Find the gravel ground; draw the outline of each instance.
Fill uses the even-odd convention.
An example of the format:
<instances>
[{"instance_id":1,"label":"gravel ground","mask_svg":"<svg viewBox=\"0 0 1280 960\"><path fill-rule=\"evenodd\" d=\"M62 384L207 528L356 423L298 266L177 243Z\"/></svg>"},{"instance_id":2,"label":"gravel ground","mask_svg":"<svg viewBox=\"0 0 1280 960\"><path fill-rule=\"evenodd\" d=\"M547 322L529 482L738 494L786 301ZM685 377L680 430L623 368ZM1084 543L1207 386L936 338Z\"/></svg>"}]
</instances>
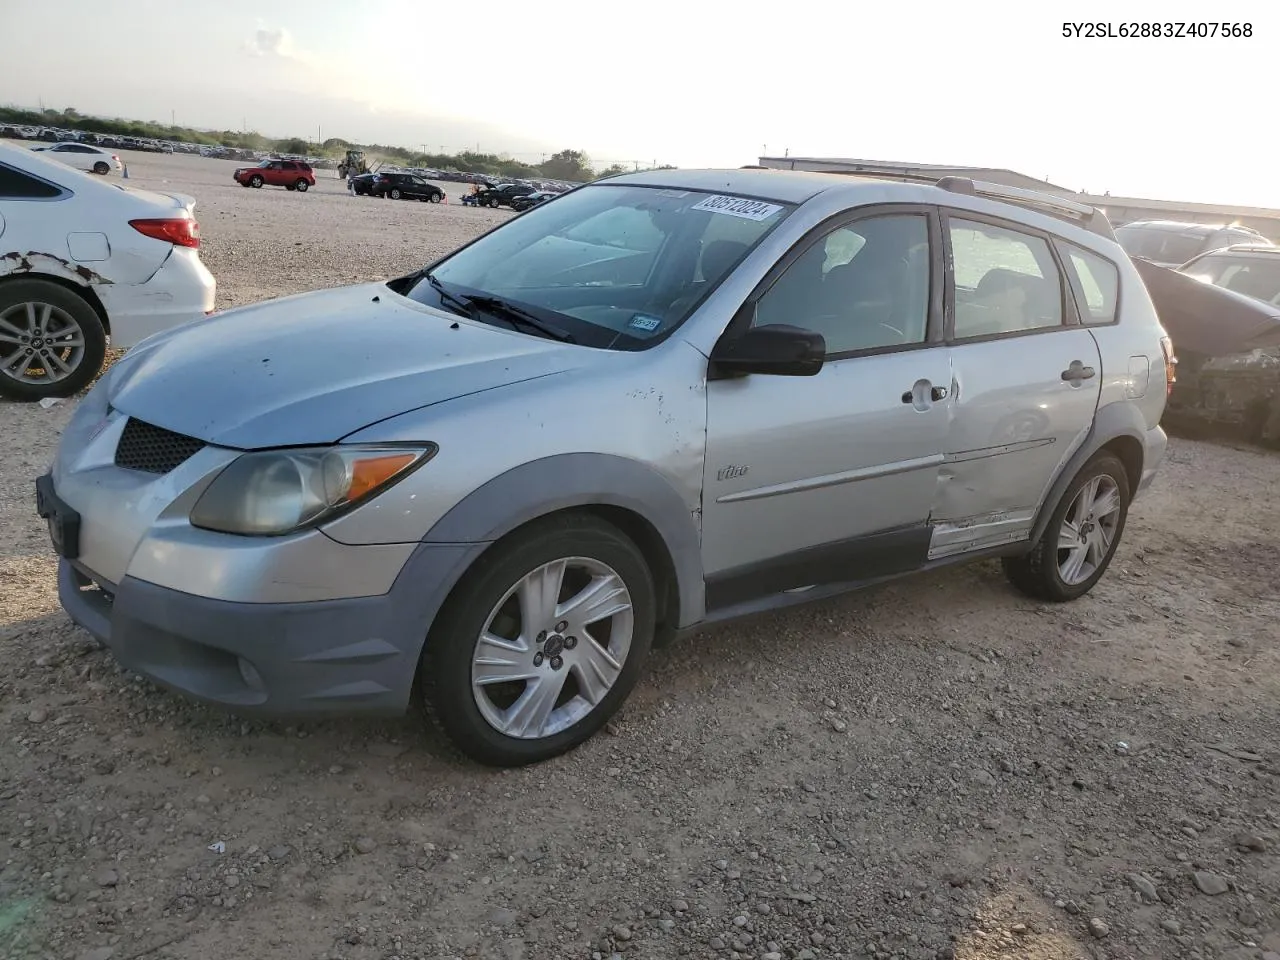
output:
<instances>
[{"instance_id":1,"label":"gravel ground","mask_svg":"<svg viewBox=\"0 0 1280 960\"><path fill-rule=\"evenodd\" d=\"M1025 958L1280 958L1280 681L1276 668L1280 519L1273 502L1277 458L1255 451L1175 439L1155 489L1135 506L1117 562L1092 595L1069 606L1040 605L1013 593L993 563L965 566L713 631L654 654L652 671L608 731L571 755L532 769L496 773L456 762L418 720L274 725L244 721L184 702L128 675L58 610L51 553L32 507L31 479L43 469L72 403L52 407L0 405L0 733L0 957L81 960L564 958ZM220 306L404 272L509 215L460 207L349 198L335 179L304 195L234 186L228 162L131 155L133 181L195 194Z\"/></svg>"}]
</instances>

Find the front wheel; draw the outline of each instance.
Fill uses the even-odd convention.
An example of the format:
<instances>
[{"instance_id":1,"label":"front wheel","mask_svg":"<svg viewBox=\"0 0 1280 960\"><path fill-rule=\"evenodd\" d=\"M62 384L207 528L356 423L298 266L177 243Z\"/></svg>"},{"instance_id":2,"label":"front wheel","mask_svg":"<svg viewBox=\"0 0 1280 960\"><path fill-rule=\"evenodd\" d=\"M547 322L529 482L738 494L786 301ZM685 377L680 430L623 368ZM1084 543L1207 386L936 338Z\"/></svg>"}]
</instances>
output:
<instances>
[{"instance_id":1,"label":"front wheel","mask_svg":"<svg viewBox=\"0 0 1280 960\"><path fill-rule=\"evenodd\" d=\"M616 527L588 515L566 515L531 524L482 556L454 590L427 638L420 673L425 707L453 743L473 760L495 766L516 766L542 761L568 751L593 735L617 711L637 681L653 640L656 604L653 577L639 548Z\"/></svg>"},{"instance_id":2,"label":"front wheel","mask_svg":"<svg viewBox=\"0 0 1280 960\"><path fill-rule=\"evenodd\" d=\"M260 175L254 175L250 180L250 185L254 188L262 188L264 181Z\"/></svg>"},{"instance_id":3,"label":"front wheel","mask_svg":"<svg viewBox=\"0 0 1280 960\"><path fill-rule=\"evenodd\" d=\"M299 178L295 184L295 189L300 192L305 192L308 190L309 186L308 182L304 179Z\"/></svg>"},{"instance_id":4,"label":"front wheel","mask_svg":"<svg viewBox=\"0 0 1280 960\"><path fill-rule=\"evenodd\" d=\"M99 161L94 163L93 168L93 173L100 175L108 175L110 168L107 162Z\"/></svg>"},{"instance_id":5,"label":"front wheel","mask_svg":"<svg viewBox=\"0 0 1280 960\"><path fill-rule=\"evenodd\" d=\"M17 280L0 285L0 396L19 401L69 397L84 388L100 370L105 356L106 333L96 311L76 293L60 285L40 280Z\"/></svg>"},{"instance_id":6,"label":"front wheel","mask_svg":"<svg viewBox=\"0 0 1280 960\"><path fill-rule=\"evenodd\" d=\"M1125 527L1131 495L1128 475L1122 462L1112 454L1103 452L1090 459L1066 488L1039 543L1027 555L1003 559L1006 576L1018 590L1036 599L1054 602L1074 600L1089 592L1104 574L1116 551Z\"/></svg>"},{"instance_id":7,"label":"front wheel","mask_svg":"<svg viewBox=\"0 0 1280 960\"><path fill-rule=\"evenodd\" d=\"M439 203L443 200L443 195L439 193L432 193L429 198L431 203Z\"/></svg>"}]
</instances>

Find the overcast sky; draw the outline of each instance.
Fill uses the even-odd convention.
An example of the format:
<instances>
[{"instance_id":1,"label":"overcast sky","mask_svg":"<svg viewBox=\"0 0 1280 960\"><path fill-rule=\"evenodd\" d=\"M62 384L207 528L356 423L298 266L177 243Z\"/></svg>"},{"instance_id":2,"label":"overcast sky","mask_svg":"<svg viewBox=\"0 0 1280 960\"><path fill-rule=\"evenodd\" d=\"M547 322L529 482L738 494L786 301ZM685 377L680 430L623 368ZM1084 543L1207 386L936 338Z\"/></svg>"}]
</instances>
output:
<instances>
[{"instance_id":1,"label":"overcast sky","mask_svg":"<svg viewBox=\"0 0 1280 960\"><path fill-rule=\"evenodd\" d=\"M474 147L530 160L565 147L585 149L597 164L659 161L684 166L740 166L768 153L1000 166L1096 193L1280 207L1267 75L1280 50L1280 7L1271 0L1233 0L1225 4L1138 1L1125 4L881 3L859 7L834 0L759 4L690 0L619 4L524 0L440 6L416 0L290 3L240 0L0 0L0 102L165 121L200 127L250 128L271 136L340 137L452 152ZM1064 39L1062 20L1186 22L1214 15L1253 26L1251 39Z\"/></svg>"}]
</instances>

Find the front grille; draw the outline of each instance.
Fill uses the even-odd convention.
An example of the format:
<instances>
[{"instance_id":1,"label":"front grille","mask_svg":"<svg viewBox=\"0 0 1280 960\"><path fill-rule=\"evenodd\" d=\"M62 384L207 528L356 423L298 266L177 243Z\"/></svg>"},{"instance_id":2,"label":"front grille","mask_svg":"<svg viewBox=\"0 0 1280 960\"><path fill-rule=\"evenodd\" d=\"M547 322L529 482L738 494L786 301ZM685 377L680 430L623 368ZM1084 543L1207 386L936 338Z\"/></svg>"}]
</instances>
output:
<instances>
[{"instance_id":1,"label":"front grille","mask_svg":"<svg viewBox=\"0 0 1280 960\"><path fill-rule=\"evenodd\" d=\"M121 467L159 475L168 473L206 446L203 441L158 427L130 417L126 424L115 452L114 463Z\"/></svg>"}]
</instances>

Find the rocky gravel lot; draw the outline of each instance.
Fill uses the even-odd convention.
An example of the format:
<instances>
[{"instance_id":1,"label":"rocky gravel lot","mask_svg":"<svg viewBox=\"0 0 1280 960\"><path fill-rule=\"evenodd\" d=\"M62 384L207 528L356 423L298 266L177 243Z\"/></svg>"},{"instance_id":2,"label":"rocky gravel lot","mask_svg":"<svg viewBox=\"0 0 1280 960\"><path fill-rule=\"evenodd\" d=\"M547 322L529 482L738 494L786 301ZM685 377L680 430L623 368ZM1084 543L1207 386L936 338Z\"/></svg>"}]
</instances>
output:
<instances>
[{"instance_id":1,"label":"rocky gravel lot","mask_svg":"<svg viewBox=\"0 0 1280 960\"><path fill-rule=\"evenodd\" d=\"M43 469L72 404L0 407L0 957L63 960L392 960L602 958L1063 960L1129 957L1280 960L1280 676L1277 672L1280 548L1275 454L1176 439L1160 480L1135 509L1113 569L1091 596L1068 606L1039 605L1014 593L991 562L963 567L713 631L655 654L651 673L607 732L571 755L532 769L497 773L457 762L418 720L271 725L225 716L170 696L126 674L58 609L46 533L33 513L31 479ZM335 179L304 195L236 187L227 163L191 157L128 156L133 183L193 193L222 307L323 286L396 275L466 240L508 213L348 197Z\"/></svg>"}]
</instances>

